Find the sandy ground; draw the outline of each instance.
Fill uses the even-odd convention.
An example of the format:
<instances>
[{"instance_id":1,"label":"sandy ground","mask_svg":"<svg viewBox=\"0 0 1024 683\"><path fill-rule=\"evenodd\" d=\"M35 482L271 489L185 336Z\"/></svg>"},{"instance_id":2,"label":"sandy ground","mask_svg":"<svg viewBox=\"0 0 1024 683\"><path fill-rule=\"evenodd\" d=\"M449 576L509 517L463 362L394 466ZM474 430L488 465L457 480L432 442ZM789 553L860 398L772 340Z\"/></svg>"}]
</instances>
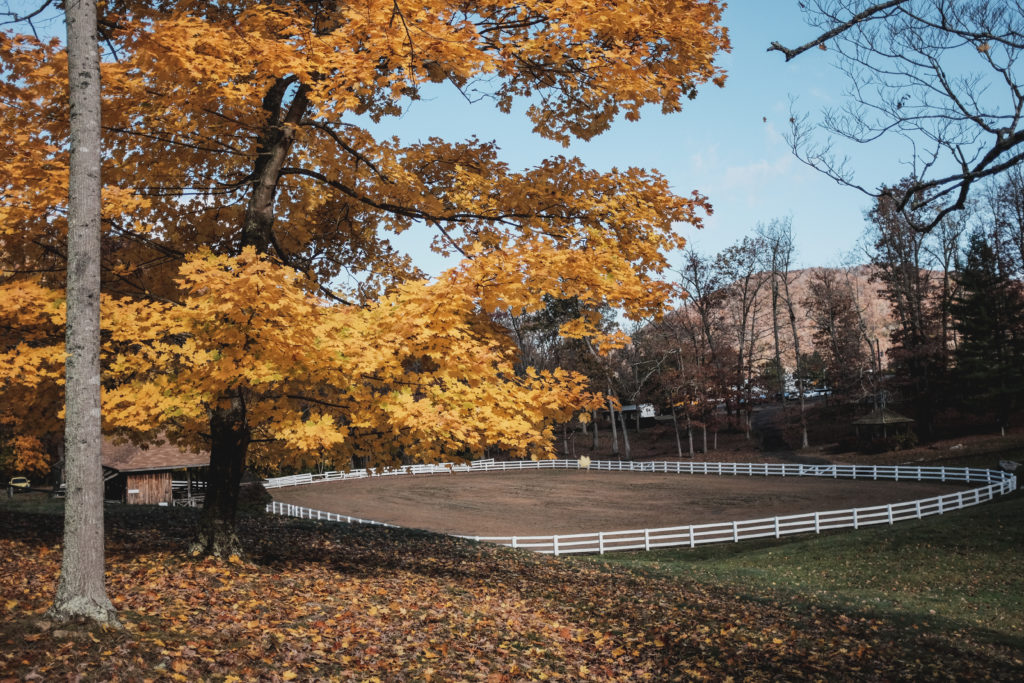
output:
<instances>
[{"instance_id":1,"label":"sandy ground","mask_svg":"<svg viewBox=\"0 0 1024 683\"><path fill-rule=\"evenodd\" d=\"M333 482L271 490L275 500L411 528L468 535L545 535L664 527L760 518L817 511L848 509L930 497L956 492L957 486L951 484L782 477L717 476L545 470L513 473L462 473L443 475L400 476L344 482Z\"/></svg>"}]
</instances>

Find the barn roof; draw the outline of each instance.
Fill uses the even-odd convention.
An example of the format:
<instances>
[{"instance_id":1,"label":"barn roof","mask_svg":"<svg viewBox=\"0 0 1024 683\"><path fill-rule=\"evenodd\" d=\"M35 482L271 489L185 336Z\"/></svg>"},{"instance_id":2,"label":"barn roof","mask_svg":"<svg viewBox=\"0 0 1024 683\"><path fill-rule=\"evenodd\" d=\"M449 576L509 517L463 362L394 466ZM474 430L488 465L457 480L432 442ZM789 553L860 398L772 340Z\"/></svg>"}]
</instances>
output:
<instances>
[{"instance_id":1,"label":"barn roof","mask_svg":"<svg viewBox=\"0 0 1024 683\"><path fill-rule=\"evenodd\" d=\"M115 443L109 439L104 439L101 452L102 466L122 472L169 470L209 466L209 453L193 453L182 450L176 446L166 442L144 448L131 443Z\"/></svg>"}]
</instances>

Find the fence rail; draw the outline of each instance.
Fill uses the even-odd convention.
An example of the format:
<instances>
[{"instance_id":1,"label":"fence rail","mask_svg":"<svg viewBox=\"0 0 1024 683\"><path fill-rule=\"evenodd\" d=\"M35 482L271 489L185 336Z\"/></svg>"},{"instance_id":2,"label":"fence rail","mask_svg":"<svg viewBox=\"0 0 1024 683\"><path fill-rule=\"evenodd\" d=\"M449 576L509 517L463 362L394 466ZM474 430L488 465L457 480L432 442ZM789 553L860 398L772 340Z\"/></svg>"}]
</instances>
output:
<instances>
[{"instance_id":1,"label":"fence rail","mask_svg":"<svg viewBox=\"0 0 1024 683\"><path fill-rule=\"evenodd\" d=\"M1017 490L1016 476L1004 471L974 468L854 465L808 465L773 463L669 462L592 461L588 469L599 471L623 471L725 476L795 476L904 481L930 481L977 484L982 486L925 499L843 510L832 510L749 520L649 529L640 529L543 536L457 536L464 538L556 555L651 549L768 538L846 528L859 528L933 516L983 503ZM556 460L497 462L487 460L464 464L415 465L387 471L328 472L316 475L306 474L267 480L264 486L274 488L329 481L409 474L448 474L456 472L496 472L535 469L581 469L578 460ZM267 506L268 511L278 515L392 527L396 525L275 502Z\"/></svg>"}]
</instances>

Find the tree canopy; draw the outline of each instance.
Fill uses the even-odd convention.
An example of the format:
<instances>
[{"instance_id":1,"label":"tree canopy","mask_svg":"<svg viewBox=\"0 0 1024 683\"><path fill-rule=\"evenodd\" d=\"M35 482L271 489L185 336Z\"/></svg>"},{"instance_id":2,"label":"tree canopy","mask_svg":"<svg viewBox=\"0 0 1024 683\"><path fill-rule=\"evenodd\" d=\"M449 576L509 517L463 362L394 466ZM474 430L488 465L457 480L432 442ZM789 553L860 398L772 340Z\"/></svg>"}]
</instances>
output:
<instances>
[{"instance_id":1,"label":"tree canopy","mask_svg":"<svg viewBox=\"0 0 1024 683\"><path fill-rule=\"evenodd\" d=\"M593 401L582 377L558 370L516 372L514 345L491 314L539 311L547 298L578 298L584 311L614 305L633 318L659 314L672 288L661 280L668 252L684 245L676 224L700 225L706 199L675 194L658 172L635 168L592 171L575 158L555 157L516 172L502 162L494 142L376 139L369 129L397 116L416 116L415 100L443 84L509 113L523 104L537 134L561 142L600 135L618 118L637 119L648 104L673 113L704 84L724 82L714 55L729 47L718 2L445 1L164 3L117 0L102 7L104 164L104 414L107 427L143 440L166 437L232 462L299 463L367 455L374 464L480 453L488 445L519 454L547 453L550 423ZM17 433L44 441L59 413L61 388L53 369L62 358L63 295L56 276L65 268L67 153L66 56L61 43L6 32L0 35L0 103L2 286L4 421ZM435 251L463 256L459 265L430 283L390 238L409 230L432 232ZM564 335L601 339L598 320L586 314L561 326Z\"/></svg>"}]
</instances>

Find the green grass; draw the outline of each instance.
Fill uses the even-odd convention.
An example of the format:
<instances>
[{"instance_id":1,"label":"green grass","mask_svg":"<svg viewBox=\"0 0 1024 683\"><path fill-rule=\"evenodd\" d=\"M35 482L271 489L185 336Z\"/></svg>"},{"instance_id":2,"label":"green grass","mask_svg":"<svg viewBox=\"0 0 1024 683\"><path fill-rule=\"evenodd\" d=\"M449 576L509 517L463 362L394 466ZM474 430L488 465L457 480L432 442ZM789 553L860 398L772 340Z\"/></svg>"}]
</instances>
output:
<instances>
[{"instance_id":1,"label":"green grass","mask_svg":"<svg viewBox=\"0 0 1024 683\"><path fill-rule=\"evenodd\" d=\"M641 573L678 577L729 587L743 597L811 604L880 616L912 627L946 634L964 632L977 639L1024 648L1024 495L1017 493L991 503L920 521L778 541L712 545L700 548L639 553L620 553L591 558L595 562L626 567Z\"/></svg>"},{"instance_id":2,"label":"green grass","mask_svg":"<svg viewBox=\"0 0 1024 683\"><path fill-rule=\"evenodd\" d=\"M64 502L62 498L54 498L45 493L36 492L16 493L12 496L8 496L5 488L0 494L0 509L5 509L27 513L50 514L62 514Z\"/></svg>"}]
</instances>

